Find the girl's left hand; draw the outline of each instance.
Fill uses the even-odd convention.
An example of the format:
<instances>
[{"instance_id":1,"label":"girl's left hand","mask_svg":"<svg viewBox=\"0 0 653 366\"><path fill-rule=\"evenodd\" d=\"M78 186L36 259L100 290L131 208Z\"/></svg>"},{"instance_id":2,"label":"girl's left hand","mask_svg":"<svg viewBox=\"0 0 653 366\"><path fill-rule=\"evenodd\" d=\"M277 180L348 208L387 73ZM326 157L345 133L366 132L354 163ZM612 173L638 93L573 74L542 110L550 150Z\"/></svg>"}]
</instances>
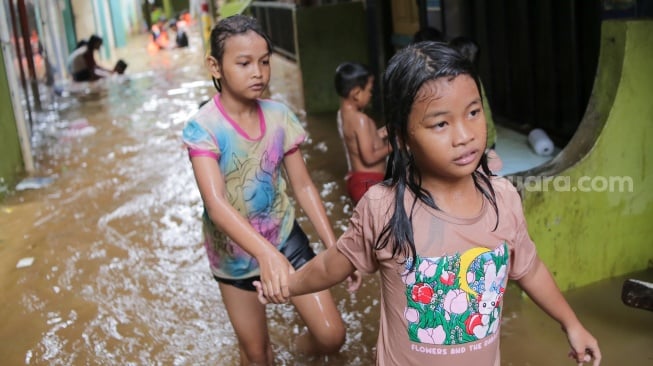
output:
<instances>
[{"instance_id":1,"label":"girl's left hand","mask_svg":"<svg viewBox=\"0 0 653 366\"><path fill-rule=\"evenodd\" d=\"M351 293L357 291L360 287L362 283L362 274L357 270L356 269L347 279L347 290Z\"/></svg>"},{"instance_id":2,"label":"girl's left hand","mask_svg":"<svg viewBox=\"0 0 653 366\"><path fill-rule=\"evenodd\" d=\"M572 349L569 353L569 357L575 359L575 360L579 366L591 362L593 366L597 366L600 365L601 355L597 340L581 325L579 324L572 328L566 329L566 331L569 343Z\"/></svg>"}]
</instances>

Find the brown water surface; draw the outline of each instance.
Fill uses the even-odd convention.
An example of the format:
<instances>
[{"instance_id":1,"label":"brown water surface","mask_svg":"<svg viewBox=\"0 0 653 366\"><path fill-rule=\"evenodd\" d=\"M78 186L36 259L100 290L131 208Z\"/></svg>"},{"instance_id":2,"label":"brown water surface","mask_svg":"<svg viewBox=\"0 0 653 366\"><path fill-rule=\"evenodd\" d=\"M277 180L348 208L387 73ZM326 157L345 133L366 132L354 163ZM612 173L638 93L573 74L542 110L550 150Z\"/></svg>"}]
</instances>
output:
<instances>
[{"instance_id":1,"label":"brown water surface","mask_svg":"<svg viewBox=\"0 0 653 366\"><path fill-rule=\"evenodd\" d=\"M39 176L55 177L53 184L38 190L17 191L0 205L0 325L0 359L4 365L238 365L238 353L236 341L200 243L200 199L180 136L184 120L214 92L202 63L203 51L196 41L191 49L162 52L152 57L145 52L145 38L138 36L120 56L129 61L128 78L104 81L81 95L57 97L50 111L40 113L35 128L35 151ZM291 344L304 327L291 306L269 306L270 327L278 365L372 365L378 326L379 301L377 276L368 276L362 289L351 295L339 285L332 290L348 328L347 340L339 355L312 359L294 354ZM618 298L623 276L565 294L587 327L599 338L604 355L604 365L653 365L653 312L625 307ZM513 288L506 298L502 336L502 365L544 366L574 364L566 358L567 342L556 324ZM352 211L343 186L346 164L333 113L307 116L298 111L311 136L303 150L309 167L338 235L343 232ZM298 98L293 72L275 69L282 61L273 62L273 73L272 98L291 101ZM18 269L16 263L24 257L34 257L33 265ZM305 219L299 219L314 242L317 236ZM653 280L652 271L633 274L642 279Z\"/></svg>"}]
</instances>

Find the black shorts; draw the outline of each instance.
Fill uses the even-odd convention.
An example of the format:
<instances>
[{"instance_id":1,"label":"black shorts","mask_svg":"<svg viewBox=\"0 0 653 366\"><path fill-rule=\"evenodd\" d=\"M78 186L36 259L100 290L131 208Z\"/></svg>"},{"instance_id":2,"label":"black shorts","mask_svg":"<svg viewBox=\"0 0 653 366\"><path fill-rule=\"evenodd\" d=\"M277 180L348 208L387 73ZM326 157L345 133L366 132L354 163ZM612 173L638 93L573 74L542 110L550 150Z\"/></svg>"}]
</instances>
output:
<instances>
[{"instance_id":1,"label":"black shorts","mask_svg":"<svg viewBox=\"0 0 653 366\"><path fill-rule=\"evenodd\" d=\"M314 250L310 247L308 238L296 221L293 223L293 228L281 252L288 260L293 267L293 268L298 269L315 256ZM250 291L257 291L252 282L260 280L260 275L242 279L227 279L218 277L214 275L215 280L222 283L234 286L240 289Z\"/></svg>"},{"instance_id":2,"label":"black shorts","mask_svg":"<svg viewBox=\"0 0 653 366\"><path fill-rule=\"evenodd\" d=\"M72 74L74 82L75 81L79 81L77 82L86 81L90 81L94 80L93 77L93 72L90 70L86 69Z\"/></svg>"}]
</instances>

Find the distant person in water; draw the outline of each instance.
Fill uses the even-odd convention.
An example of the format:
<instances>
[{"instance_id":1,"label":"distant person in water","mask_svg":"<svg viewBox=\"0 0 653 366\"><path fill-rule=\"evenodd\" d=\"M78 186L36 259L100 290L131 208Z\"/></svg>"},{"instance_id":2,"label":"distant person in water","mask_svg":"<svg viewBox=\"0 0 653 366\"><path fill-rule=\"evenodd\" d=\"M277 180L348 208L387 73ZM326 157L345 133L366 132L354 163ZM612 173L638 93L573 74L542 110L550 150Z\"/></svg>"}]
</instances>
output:
<instances>
[{"instance_id":1,"label":"distant person in water","mask_svg":"<svg viewBox=\"0 0 653 366\"><path fill-rule=\"evenodd\" d=\"M99 50L103 43L103 39L96 35L92 35L88 41L82 41L78 42L77 47L70 55L68 59L68 67L74 81L80 82L83 81L94 81L115 72L122 73L124 68L116 70L110 70L99 65L95 59L95 51ZM126 64L122 61L118 62L123 63L126 68Z\"/></svg>"},{"instance_id":2,"label":"distant person in water","mask_svg":"<svg viewBox=\"0 0 653 366\"><path fill-rule=\"evenodd\" d=\"M180 48L184 48L189 46L189 42L188 37L185 31L182 27L179 26L179 22L172 20L169 25L169 29L173 31L175 34L175 47Z\"/></svg>"},{"instance_id":3,"label":"distant person in water","mask_svg":"<svg viewBox=\"0 0 653 366\"><path fill-rule=\"evenodd\" d=\"M166 17L160 17L157 22L152 25L150 32L150 41L148 44L148 51L153 52L157 52L158 50L165 49L169 48L169 39L168 34L166 28Z\"/></svg>"}]
</instances>

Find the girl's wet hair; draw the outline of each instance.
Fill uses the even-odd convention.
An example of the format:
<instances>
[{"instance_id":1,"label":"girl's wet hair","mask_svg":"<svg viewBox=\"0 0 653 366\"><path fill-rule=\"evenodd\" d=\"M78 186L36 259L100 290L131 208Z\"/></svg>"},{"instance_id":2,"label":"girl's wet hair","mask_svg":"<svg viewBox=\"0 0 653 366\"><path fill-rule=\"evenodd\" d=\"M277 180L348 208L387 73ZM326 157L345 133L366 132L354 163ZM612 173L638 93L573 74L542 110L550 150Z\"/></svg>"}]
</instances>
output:
<instances>
[{"instance_id":1,"label":"girl's wet hair","mask_svg":"<svg viewBox=\"0 0 653 366\"><path fill-rule=\"evenodd\" d=\"M362 64L354 62L342 62L336 69L335 77L334 79L335 89L338 95L343 98L347 98L352 90L356 87L365 88L369 79L372 75L372 74L368 67Z\"/></svg>"},{"instance_id":2,"label":"girl's wet hair","mask_svg":"<svg viewBox=\"0 0 653 366\"><path fill-rule=\"evenodd\" d=\"M405 143L408 139L408 119L414 103L422 86L431 81L441 78L452 79L460 75L467 75L473 78L480 92L480 81L472 63L464 56L454 49L441 42L421 42L407 46L395 54L390 60L384 75L384 103L388 136L393 151L389 157L384 185L394 187L394 211L391 218L382 231L375 245L375 249L382 249L392 244L393 256L403 255L410 263L410 271L416 262L416 253L412 225L412 214L418 200L435 209L439 209L430 193L421 187L421 173ZM479 164L480 170L476 169L472 175L476 187L491 203L497 215L495 230L498 225L498 210L493 189L489 177L493 175L487 165L487 157L484 152ZM405 190L410 190L415 197L408 212L404 204Z\"/></svg>"},{"instance_id":3,"label":"girl's wet hair","mask_svg":"<svg viewBox=\"0 0 653 366\"><path fill-rule=\"evenodd\" d=\"M234 15L218 22L211 31L210 38L210 55L216 59L220 65L223 59L226 40L232 36L241 35L251 31L262 37L266 41L270 54L272 51L272 43L269 37L263 30L258 22L255 18L243 15ZM219 80L213 78L214 85L218 91L221 91L221 86Z\"/></svg>"}]
</instances>

